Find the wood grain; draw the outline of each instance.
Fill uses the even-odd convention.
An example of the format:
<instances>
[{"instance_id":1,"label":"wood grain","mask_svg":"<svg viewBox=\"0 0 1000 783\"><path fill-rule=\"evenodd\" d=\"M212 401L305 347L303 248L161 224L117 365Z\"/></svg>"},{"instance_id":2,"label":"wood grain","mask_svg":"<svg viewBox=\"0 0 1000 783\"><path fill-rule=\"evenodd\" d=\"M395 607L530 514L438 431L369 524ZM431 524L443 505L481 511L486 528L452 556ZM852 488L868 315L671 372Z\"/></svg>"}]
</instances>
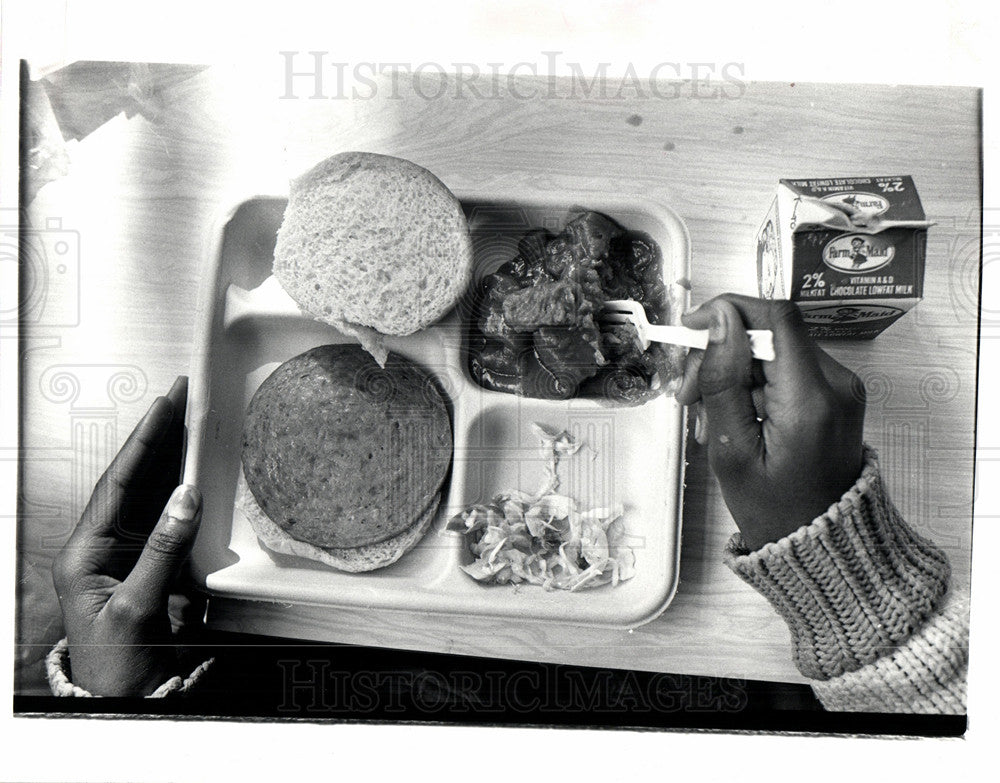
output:
<instances>
[{"instance_id":1,"label":"wood grain","mask_svg":"<svg viewBox=\"0 0 1000 783\"><path fill-rule=\"evenodd\" d=\"M80 239L77 292L53 288L53 298L79 296L79 318L72 324L26 324L21 379L23 410L22 512L19 526L18 689L41 691L40 655L61 635L59 611L48 577L52 556L69 533L93 477L155 397L189 367L198 284L212 220L234 195L255 196L337 150L362 149L407 157L431 169L455 189L486 186L530 195L571 189L597 195L608 190L669 203L685 220L691 233L694 302L728 290L753 292L752 239L780 177L913 174L931 221L924 302L873 342L826 345L835 358L860 372L874 390L865 435L883 454L888 485L910 522L947 548L958 584L967 584L970 564L980 199L979 92L970 89L749 83L737 98L696 98L684 82L675 98L472 98L425 99L411 89L366 101L278 100L270 86L241 82L235 71L212 69L161 89L162 110L154 120L118 116L72 147L70 175L43 187L28 213L34 227L53 217ZM787 629L765 601L721 565L723 545L735 529L698 445L689 445L679 592L661 618L633 631L623 632L369 610L344 610L213 599L208 616L216 627L282 636L509 658L802 682L789 657ZM95 401L107 390L89 388L73 399L52 392L52 368L64 365L82 378L85 367L136 368L137 391L118 400ZM81 450L78 425L90 416L111 428L104 441Z\"/></svg>"}]
</instances>

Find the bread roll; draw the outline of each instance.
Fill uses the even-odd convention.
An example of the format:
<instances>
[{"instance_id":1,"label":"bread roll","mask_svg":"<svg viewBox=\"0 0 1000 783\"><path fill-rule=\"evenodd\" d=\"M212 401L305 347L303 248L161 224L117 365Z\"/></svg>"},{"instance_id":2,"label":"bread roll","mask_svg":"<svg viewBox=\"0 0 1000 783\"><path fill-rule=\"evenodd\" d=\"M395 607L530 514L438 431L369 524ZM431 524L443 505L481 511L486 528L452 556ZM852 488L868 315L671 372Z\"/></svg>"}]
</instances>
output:
<instances>
[{"instance_id":1,"label":"bread roll","mask_svg":"<svg viewBox=\"0 0 1000 783\"><path fill-rule=\"evenodd\" d=\"M384 335L407 335L436 322L453 307L469 285L472 263L472 246L467 222L459 201L438 178L422 167L399 158L363 152L346 152L326 159L292 183L290 196L275 248L274 274L299 306L321 320L342 328L368 327Z\"/></svg>"}]
</instances>

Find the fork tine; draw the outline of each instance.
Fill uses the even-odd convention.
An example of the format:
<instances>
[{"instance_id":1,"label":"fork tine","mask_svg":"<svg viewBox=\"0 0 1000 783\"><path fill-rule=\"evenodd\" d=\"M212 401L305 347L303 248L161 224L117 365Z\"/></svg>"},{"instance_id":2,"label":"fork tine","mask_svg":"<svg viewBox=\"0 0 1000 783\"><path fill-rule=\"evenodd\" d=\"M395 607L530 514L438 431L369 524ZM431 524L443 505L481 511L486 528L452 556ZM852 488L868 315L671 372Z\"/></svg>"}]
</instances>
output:
<instances>
[{"instance_id":1,"label":"fork tine","mask_svg":"<svg viewBox=\"0 0 1000 783\"><path fill-rule=\"evenodd\" d=\"M631 323L629 316L623 313L606 312L601 314L599 320L604 323L615 324L624 324Z\"/></svg>"},{"instance_id":2,"label":"fork tine","mask_svg":"<svg viewBox=\"0 0 1000 783\"><path fill-rule=\"evenodd\" d=\"M626 314L632 322L636 323L637 327L641 324L645 324L647 321L645 310L641 303L633 300L610 300L604 304L605 311L618 312Z\"/></svg>"},{"instance_id":3,"label":"fork tine","mask_svg":"<svg viewBox=\"0 0 1000 783\"><path fill-rule=\"evenodd\" d=\"M612 299L604 303L605 308L611 310L615 310L621 313L630 313L633 315L639 315L646 316L646 312L642 305L632 299Z\"/></svg>"},{"instance_id":4,"label":"fork tine","mask_svg":"<svg viewBox=\"0 0 1000 783\"><path fill-rule=\"evenodd\" d=\"M609 300L604 303L604 307L612 309L627 310L632 310L635 304L634 300Z\"/></svg>"}]
</instances>

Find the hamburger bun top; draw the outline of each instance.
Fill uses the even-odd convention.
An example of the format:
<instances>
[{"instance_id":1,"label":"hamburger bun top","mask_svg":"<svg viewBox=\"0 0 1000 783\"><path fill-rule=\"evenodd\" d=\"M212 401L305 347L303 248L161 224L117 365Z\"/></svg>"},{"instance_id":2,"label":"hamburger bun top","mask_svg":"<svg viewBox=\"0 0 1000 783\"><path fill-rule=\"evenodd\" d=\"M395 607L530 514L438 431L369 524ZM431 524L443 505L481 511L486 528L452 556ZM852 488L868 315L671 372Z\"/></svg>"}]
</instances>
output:
<instances>
[{"instance_id":1,"label":"hamburger bun top","mask_svg":"<svg viewBox=\"0 0 1000 783\"><path fill-rule=\"evenodd\" d=\"M365 326L387 335L408 335L439 320L466 291L471 277L472 245L467 222L459 201L435 175L408 160L365 152L346 152L326 159L292 183L288 203L275 248L274 274L291 297L305 310L336 327Z\"/></svg>"},{"instance_id":2,"label":"hamburger bun top","mask_svg":"<svg viewBox=\"0 0 1000 783\"><path fill-rule=\"evenodd\" d=\"M245 420L242 453L244 475L253 497L267 516L293 538L324 548L350 548L376 544L403 533L436 504L452 455L452 432L446 405L432 378L411 360L391 353L383 369L357 344L319 346L283 363L263 382L251 400Z\"/></svg>"}]
</instances>

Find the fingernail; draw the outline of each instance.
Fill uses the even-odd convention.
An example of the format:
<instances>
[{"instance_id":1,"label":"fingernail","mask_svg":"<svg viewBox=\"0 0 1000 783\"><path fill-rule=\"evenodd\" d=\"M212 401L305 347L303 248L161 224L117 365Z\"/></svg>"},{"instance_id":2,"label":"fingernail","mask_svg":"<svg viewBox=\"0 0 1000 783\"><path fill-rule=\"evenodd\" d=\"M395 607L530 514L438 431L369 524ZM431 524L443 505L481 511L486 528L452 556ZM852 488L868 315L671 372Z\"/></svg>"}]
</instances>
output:
<instances>
[{"instance_id":1,"label":"fingernail","mask_svg":"<svg viewBox=\"0 0 1000 783\"><path fill-rule=\"evenodd\" d=\"M171 518L186 521L190 521L195 519L201 507L201 496L199 490L192 485L180 485L174 490L169 499L166 508L166 515Z\"/></svg>"},{"instance_id":2,"label":"fingernail","mask_svg":"<svg viewBox=\"0 0 1000 783\"><path fill-rule=\"evenodd\" d=\"M718 344L726 341L728 334L728 318L724 310L716 310L713 314L711 322L709 326L709 342Z\"/></svg>"},{"instance_id":3,"label":"fingernail","mask_svg":"<svg viewBox=\"0 0 1000 783\"><path fill-rule=\"evenodd\" d=\"M166 396L168 397L175 406L179 406L186 398L188 383L188 378L182 375L177 377Z\"/></svg>"},{"instance_id":4,"label":"fingernail","mask_svg":"<svg viewBox=\"0 0 1000 783\"><path fill-rule=\"evenodd\" d=\"M695 407L695 415L696 413L694 434L696 442L701 443L703 442L703 433L704 427L702 413L702 406L698 403Z\"/></svg>"}]
</instances>

